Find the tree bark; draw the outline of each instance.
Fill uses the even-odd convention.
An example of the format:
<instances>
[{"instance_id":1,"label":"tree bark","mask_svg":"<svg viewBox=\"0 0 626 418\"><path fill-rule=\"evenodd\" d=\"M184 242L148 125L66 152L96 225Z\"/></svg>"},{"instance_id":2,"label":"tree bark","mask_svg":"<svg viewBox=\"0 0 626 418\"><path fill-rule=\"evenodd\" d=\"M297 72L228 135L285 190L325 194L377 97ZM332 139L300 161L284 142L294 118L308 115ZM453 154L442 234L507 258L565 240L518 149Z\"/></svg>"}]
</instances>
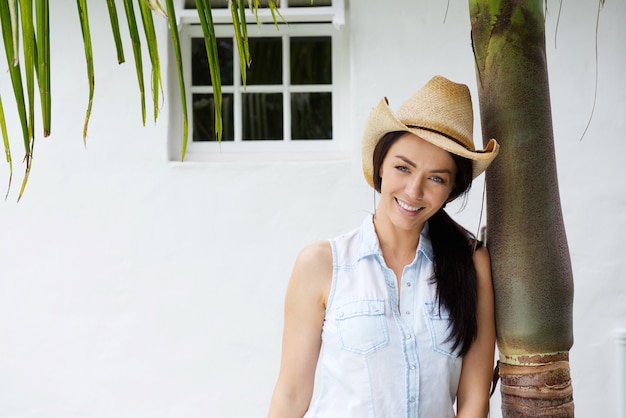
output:
<instances>
[{"instance_id":1,"label":"tree bark","mask_svg":"<svg viewBox=\"0 0 626 418\"><path fill-rule=\"evenodd\" d=\"M500 360L502 407L503 417L574 417L574 411L568 359L573 340L572 312L573 292L573 278L558 189L546 57L543 0L470 0L472 42L475 56L483 142L495 137L501 145L500 154L487 172L487 245L491 255L496 303L496 319Z\"/></svg>"}]
</instances>

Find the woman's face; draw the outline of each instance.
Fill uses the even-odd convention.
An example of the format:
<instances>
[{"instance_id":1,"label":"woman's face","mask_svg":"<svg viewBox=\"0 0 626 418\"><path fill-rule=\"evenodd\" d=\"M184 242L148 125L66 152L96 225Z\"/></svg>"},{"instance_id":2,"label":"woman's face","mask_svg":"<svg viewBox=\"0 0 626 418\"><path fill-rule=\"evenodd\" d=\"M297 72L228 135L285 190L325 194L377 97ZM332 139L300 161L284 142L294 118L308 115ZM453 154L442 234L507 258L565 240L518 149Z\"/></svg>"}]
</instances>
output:
<instances>
[{"instance_id":1,"label":"woman's face","mask_svg":"<svg viewBox=\"0 0 626 418\"><path fill-rule=\"evenodd\" d=\"M393 143L384 159L380 169L381 183L381 197L377 212L381 212L387 215L394 226L404 230L421 229L426 221L444 205L453 189L457 168L452 156L446 151L430 143L411 133L406 133Z\"/></svg>"}]
</instances>

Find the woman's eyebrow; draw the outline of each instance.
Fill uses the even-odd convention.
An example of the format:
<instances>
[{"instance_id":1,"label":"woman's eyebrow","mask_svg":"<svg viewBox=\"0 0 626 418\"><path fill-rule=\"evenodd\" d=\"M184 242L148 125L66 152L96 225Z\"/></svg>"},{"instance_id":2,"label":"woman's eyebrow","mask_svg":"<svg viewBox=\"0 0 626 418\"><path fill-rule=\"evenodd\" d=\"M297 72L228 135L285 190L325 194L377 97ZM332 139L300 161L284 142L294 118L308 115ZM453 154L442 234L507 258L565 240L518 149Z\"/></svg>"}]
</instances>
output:
<instances>
[{"instance_id":1,"label":"woman's eyebrow","mask_svg":"<svg viewBox=\"0 0 626 418\"><path fill-rule=\"evenodd\" d=\"M452 171L449 169L434 169L436 170L431 170L431 173L435 173L446 174L452 175Z\"/></svg>"},{"instance_id":2,"label":"woman's eyebrow","mask_svg":"<svg viewBox=\"0 0 626 418\"><path fill-rule=\"evenodd\" d=\"M407 164L415 168L417 167L416 164L412 162L412 161L405 157L401 155L396 155L395 157L400 159L406 163Z\"/></svg>"},{"instance_id":3,"label":"woman's eyebrow","mask_svg":"<svg viewBox=\"0 0 626 418\"><path fill-rule=\"evenodd\" d=\"M417 168L417 165L413 162L407 158L401 155L395 155L396 158L400 159L408 165L412 166L413 168ZM431 173L435 173L446 174L452 175L452 170L444 168L440 169L436 169L430 170Z\"/></svg>"}]
</instances>

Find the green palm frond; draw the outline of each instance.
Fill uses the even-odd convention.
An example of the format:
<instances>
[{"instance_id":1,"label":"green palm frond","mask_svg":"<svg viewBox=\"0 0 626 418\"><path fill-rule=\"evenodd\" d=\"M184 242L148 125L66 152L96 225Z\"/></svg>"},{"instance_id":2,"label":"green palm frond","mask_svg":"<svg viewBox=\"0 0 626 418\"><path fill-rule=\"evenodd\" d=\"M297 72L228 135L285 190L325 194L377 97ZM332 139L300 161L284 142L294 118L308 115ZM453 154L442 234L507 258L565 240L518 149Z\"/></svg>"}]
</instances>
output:
<instances>
[{"instance_id":1,"label":"green palm frond","mask_svg":"<svg viewBox=\"0 0 626 418\"><path fill-rule=\"evenodd\" d=\"M51 131L51 105L50 82L50 62L49 5L47 0L35 0L35 5L36 39L33 54L36 64L36 72L38 83L42 111L43 129L43 133L44 137L49 136ZM28 52L24 51L25 55Z\"/></svg>"},{"instance_id":2,"label":"green palm frond","mask_svg":"<svg viewBox=\"0 0 626 418\"><path fill-rule=\"evenodd\" d=\"M35 69L35 29L33 23L33 15L32 4L30 0L20 0L22 35L22 40L24 51L24 59L23 61L26 81L28 112L28 119L27 123L29 131L29 138L34 138L34 127L35 101L34 97L35 83L34 77ZM18 54L15 50L15 63L18 59ZM17 38L15 31L14 38Z\"/></svg>"},{"instance_id":3,"label":"green palm frond","mask_svg":"<svg viewBox=\"0 0 626 418\"><path fill-rule=\"evenodd\" d=\"M245 11L243 0L234 0L230 2L231 8L231 14L235 31L235 36L237 44L239 56L243 58L238 61L240 61L242 81L244 86L246 85L247 68L250 66L251 60L249 49Z\"/></svg>"},{"instance_id":4,"label":"green palm frond","mask_svg":"<svg viewBox=\"0 0 626 418\"><path fill-rule=\"evenodd\" d=\"M160 63L156 33L151 10L146 0L139 0L139 7L143 25L146 42L151 63L151 79L153 102L153 117L155 124L158 117L159 109L159 93L161 90L161 78Z\"/></svg>"},{"instance_id":5,"label":"green palm frond","mask_svg":"<svg viewBox=\"0 0 626 418\"><path fill-rule=\"evenodd\" d=\"M81 29L83 37L84 48L87 67L87 71L89 90L89 100L84 123L83 134L83 141L86 146L86 139L89 121L93 104L93 100L95 88L95 77L93 63L93 54L88 16L87 5L87 0L77 0Z\"/></svg>"},{"instance_id":6,"label":"green palm frond","mask_svg":"<svg viewBox=\"0 0 626 418\"><path fill-rule=\"evenodd\" d=\"M188 133L188 114L186 96L186 91L184 79L182 55L175 11L173 0L166 0L167 13L169 21L170 32L172 38L177 68L182 111L183 115L183 144L181 152L182 158L183 160L186 153Z\"/></svg>"},{"instance_id":7,"label":"green palm frond","mask_svg":"<svg viewBox=\"0 0 626 418\"><path fill-rule=\"evenodd\" d=\"M20 193L21 197L27 181L31 166L33 141L29 134L28 122L20 64L17 58L18 52L13 46L17 44L16 40L18 31L12 29L15 27L12 23L16 21L11 16L15 16L15 11L11 12L11 7L15 8L15 1L11 0L0 0L0 23L2 26L2 33L7 62L9 67L9 73L17 105L18 113L22 130L25 158L26 169ZM8 151L5 144L5 151Z\"/></svg>"},{"instance_id":8,"label":"green palm frond","mask_svg":"<svg viewBox=\"0 0 626 418\"><path fill-rule=\"evenodd\" d=\"M120 31L118 18L116 5L114 0L107 0L107 5L112 29L117 53L118 64L125 62L125 60L122 42Z\"/></svg>"},{"instance_id":9,"label":"green palm frond","mask_svg":"<svg viewBox=\"0 0 626 418\"><path fill-rule=\"evenodd\" d=\"M2 137L4 146L6 160L9 165L9 176L7 190L5 195L5 199L7 198L10 191L11 181L12 183L13 167L10 146L7 130L5 117L1 97L0 99L0 129L2 133Z\"/></svg>"},{"instance_id":10,"label":"green palm frond","mask_svg":"<svg viewBox=\"0 0 626 418\"><path fill-rule=\"evenodd\" d=\"M222 139L222 103L221 80L218 58L217 45L217 40L214 28L210 4L209 0L196 0L196 5L205 40L205 44L210 71L211 83L212 83L215 109L215 131L218 141Z\"/></svg>"},{"instance_id":11,"label":"green palm frond","mask_svg":"<svg viewBox=\"0 0 626 418\"><path fill-rule=\"evenodd\" d=\"M141 103L142 122L145 127L146 119L145 89L143 75L143 62L140 37L133 5L133 0L124 0L124 5L127 21L135 62L135 67L139 86Z\"/></svg>"},{"instance_id":12,"label":"green palm frond","mask_svg":"<svg viewBox=\"0 0 626 418\"><path fill-rule=\"evenodd\" d=\"M39 101L41 109L41 129L44 137L51 135L50 50L50 0L0 0L0 21L5 52L23 138L25 170L18 201L24 192L31 166L35 135L35 106ZM176 65L183 121L183 137L181 155L184 160L189 134L187 100L178 24L176 15L175 0L122 0L124 7L129 38L131 42L140 96L142 123L146 124L146 99L141 32L145 40L145 45L150 59L153 118L156 123L163 89L158 45L153 14L167 19ZM218 141L222 136L222 96L217 41L209 0L196 0L197 13L204 35L214 99L215 115L215 132ZM76 0L85 57L87 82L89 87L88 102L83 125L83 141L85 145L95 94L95 81L94 58L87 0ZM230 7L240 61L242 79L245 87L247 69L251 63L248 41L245 0L231 0ZM123 34L119 26L116 0L106 0L118 63L124 63ZM13 173L12 155L2 101L0 99L0 124L6 160L9 165L9 190ZM276 0L270 0L268 6L276 24L281 17ZM247 0L247 6L255 13L258 23L259 0Z\"/></svg>"}]
</instances>

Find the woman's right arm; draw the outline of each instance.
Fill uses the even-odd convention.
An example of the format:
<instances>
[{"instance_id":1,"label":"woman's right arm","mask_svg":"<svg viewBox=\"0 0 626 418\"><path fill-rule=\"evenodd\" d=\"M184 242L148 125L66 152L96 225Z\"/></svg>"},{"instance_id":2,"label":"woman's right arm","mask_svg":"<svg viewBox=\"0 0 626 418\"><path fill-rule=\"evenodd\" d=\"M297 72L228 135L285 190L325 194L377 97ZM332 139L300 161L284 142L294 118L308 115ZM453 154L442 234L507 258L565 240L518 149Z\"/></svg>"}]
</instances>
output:
<instances>
[{"instance_id":1,"label":"woman's right arm","mask_svg":"<svg viewBox=\"0 0 626 418\"><path fill-rule=\"evenodd\" d=\"M301 251L296 260L289 283L285 299L284 324L280 372L270 405L269 418L302 418L308 409L312 397L315 372L321 346L321 333L324 320L326 303L332 278L332 254L329 241L322 241L308 246Z\"/></svg>"}]
</instances>

